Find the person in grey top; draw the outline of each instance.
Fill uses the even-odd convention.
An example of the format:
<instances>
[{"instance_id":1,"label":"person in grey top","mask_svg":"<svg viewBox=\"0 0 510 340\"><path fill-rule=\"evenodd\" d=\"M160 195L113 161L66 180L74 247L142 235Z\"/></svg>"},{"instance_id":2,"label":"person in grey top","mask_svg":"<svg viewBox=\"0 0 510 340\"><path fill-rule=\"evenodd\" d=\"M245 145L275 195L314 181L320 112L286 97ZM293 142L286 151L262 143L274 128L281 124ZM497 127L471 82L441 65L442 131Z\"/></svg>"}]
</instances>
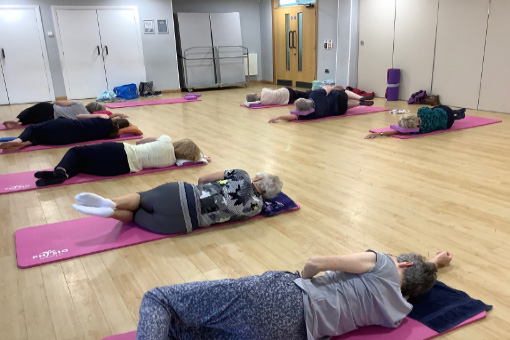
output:
<instances>
[{"instance_id":1,"label":"person in grey top","mask_svg":"<svg viewBox=\"0 0 510 340\"><path fill-rule=\"evenodd\" d=\"M67 100L63 101L56 101L53 103L42 102L34 105L24 110L18 115L16 119L2 122L4 126L9 129L15 128L24 125L35 124L59 118L78 119L85 118L82 116L91 114L98 111L108 114L105 107L101 104L96 102L91 102L85 106L80 101L72 100ZM126 114L116 113L114 114L109 114L110 118L129 118Z\"/></svg>"},{"instance_id":2,"label":"person in grey top","mask_svg":"<svg viewBox=\"0 0 510 340\"><path fill-rule=\"evenodd\" d=\"M197 185L181 182L173 182L164 184L144 192L130 194L109 200L91 193L82 193L75 197L77 204L72 204L75 209L85 214L117 219L123 222L133 221L139 225L153 232L163 234L170 234L190 232L195 229L229 221L236 221L252 217L261 213L263 205L263 198L273 198L281 191L282 183L278 177L264 172L258 172L252 180L246 171L238 169L233 169L207 175L200 178Z\"/></svg>"},{"instance_id":3,"label":"person in grey top","mask_svg":"<svg viewBox=\"0 0 510 340\"><path fill-rule=\"evenodd\" d=\"M156 288L146 293L141 303L137 339L247 339L254 340L291 339L296 340L328 339L366 325L378 325L396 328L413 307L405 299L412 295L421 295L432 287L436 279L437 268L448 265L452 259L452 255L446 251L438 252L430 262L426 262L423 257L415 254L404 254L393 256L371 250L350 255L330 256L316 256L309 259L301 273L279 272L267 272L261 275L225 280L194 282ZM325 275L315 276L324 270Z\"/></svg>"}]
</instances>

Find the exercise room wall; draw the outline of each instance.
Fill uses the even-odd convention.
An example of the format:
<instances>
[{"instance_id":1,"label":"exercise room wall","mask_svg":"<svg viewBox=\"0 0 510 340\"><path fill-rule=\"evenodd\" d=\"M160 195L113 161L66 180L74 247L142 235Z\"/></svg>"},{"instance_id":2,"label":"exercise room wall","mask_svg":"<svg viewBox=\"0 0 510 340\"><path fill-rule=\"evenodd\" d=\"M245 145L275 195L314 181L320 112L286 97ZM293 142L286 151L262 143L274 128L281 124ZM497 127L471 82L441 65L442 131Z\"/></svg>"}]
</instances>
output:
<instances>
[{"instance_id":1,"label":"exercise room wall","mask_svg":"<svg viewBox=\"0 0 510 340\"><path fill-rule=\"evenodd\" d=\"M338 1L322 0L318 2L318 16L317 59L317 80L335 80L336 67L337 35L337 23ZM324 40L332 40L333 44L332 49L328 50L324 48ZM329 69L329 73L326 73L325 69Z\"/></svg>"},{"instance_id":2,"label":"exercise room wall","mask_svg":"<svg viewBox=\"0 0 510 340\"><path fill-rule=\"evenodd\" d=\"M11 1L0 0L0 5L39 5L40 7L51 73L56 98L66 96L66 94L56 37L48 37L47 31L55 32L52 15L51 6L138 6L139 18L142 26L144 19L168 19L169 34L142 34L142 42L147 79L154 81L156 89L179 89L179 83L175 43L175 37L173 31L172 1L140 0L129 1L125 0L76 0L72 1L66 0L23 0Z\"/></svg>"}]
</instances>

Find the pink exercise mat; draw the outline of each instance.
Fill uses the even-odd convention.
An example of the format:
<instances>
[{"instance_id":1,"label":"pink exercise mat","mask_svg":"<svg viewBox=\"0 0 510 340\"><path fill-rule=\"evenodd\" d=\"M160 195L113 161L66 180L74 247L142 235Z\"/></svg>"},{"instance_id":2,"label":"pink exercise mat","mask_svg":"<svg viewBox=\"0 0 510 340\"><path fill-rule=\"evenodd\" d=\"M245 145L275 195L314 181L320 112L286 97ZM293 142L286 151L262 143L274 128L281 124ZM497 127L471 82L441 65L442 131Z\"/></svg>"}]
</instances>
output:
<instances>
[{"instance_id":1,"label":"pink exercise mat","mask_svg":"<svg viewBox=\"0 0 510 340\"><path fill-rule=\"evenodd\" d=\"M323 118L306 120L294 120L290 122L299 123L304 123L308 122L339 118L351 116L360 115L379 112L386 111L388 111L388 109L383 107L369 106L358 106L345 111L347 112L343 115L335 116L331 116Z\"/></svg>"},{"instance_id":2,"label":"pink exercise mat","mask_svg":"<svg viewBox=\"0 0 510 340\"><path fill-rule=\"evenodd\" d=\"M446 130L441 130L423 134L396 134L391 136L393 137L402 139L406 139L419 137L437 134L453 131L471 128L492 124L503 122L500 120L492 119L480 117L470 116L466 115L464 119L456 120L450 129ZM371 129L370 132L375 133L394 131L388 127L389 128Z\"/></svg>"},{"instance_id":3,"label":"pink exercise mat","mask_svg":"<svg viewBox=\"0 0 510 340\"><path fill-rule=\"evenodd\" d=\"M295 104L290 104L272 105L265 105L259 106L249 107L243 104L240 104L240 106L251 109L262 109L267 108L282 107L294 105Z\"/></svg>"},{"instance_id":4,"label":"pink exercise mat","mask_svg":"<svg viewBox=\"0 0 510 340\"><path fill-rule=\"evenodd\" d=\"M201 162L195 163L193 162L183 163L182 167L177 165L161 168L146 169L141 171L117 176L98 176L86 174L79 174L59 184L41 187L36 186L36 182L37 178L34 177L35 171L24 172L20 173L0 175L0 195L10 193L33 190L59 186L63 186L83 183L92 182L125 177L174 170L184 168L200 166L206 164ZM45 169L49 171L53 169Z\"/></svg>"},{"instance_id":5,"label":"pink exercise mat","mask_svg":"<svg viewBox=\"0 0 510 340\"><path fill-rule=\"evenodd\" d=\"M85 145L97 144L105 142L115 142L129 140L138 139L142 139L144 136L140 136L131 134L124 134L119 137L114 139L108 139L94 140L85 142L69 144L61 145L41 145L29 146L13 152L4 152L0 149L0 154L12 154L21 152L25 152L41 150L57 148L70 147L76 146Z\"/></svg>"},{"instance_id":6,"label":"pink exercise mat","mask_svg":"<svg viewBox=\"0 0 510 340\"><path fill-rule=\"evenodd\" d=\"M120 108L133 107L142 106L157 105L166 104L183 103L201 101L199 98L195 99L187 100L183 98L173 98L171 99L148 100L140 101L127 102L111 103L105 103L104 105L109 108L115 109L116 108Z\"/></svg>"},{"instance_id":7,"label":"pink exercise mat","mask_svg":"<svg viewBox=\"0 0 510 340\"><path fill-rule=\"evenodd\" d=\"M331 338L331 340L422 340L431 339L462 327L479 320L485 318L487 312L483 311L475 316L463 322L449 330L442 333L437 332L417 321L406 317L398 328L388 328L377 326L373 326L363 327L343 335ZM136 340L136 331L109 336L101 340Z\"/></svg>"},{"instance_id":8,"label":"pink exercise mat","mask_svg":"<svg viewBox=\"0 0 510 340\"><path fill-rule=\"evenodd\" d=\"M185 233L165 235L153 233L139 226L135 222L123 223L110 218L92 217L87 217L74 220L55 223L20 229L14 232L18 267L26 268L73 258L128 246L187 234ZM262 215L258 215L249 219L223 223L195 230L194 232L266 217ZM297 210L301 207L289 199L292 203L287 209L280 212L284 213Z\"/></svg>"},{"instance_id":9,"label":"pink exercise mat","mask_svg":"<svg viewBox=\"0 0 510 340\"><path fill-rule=\"evenodd\" d=\"M21 129L25 129L26 127L30 126L30 124L28 125L22 125L12 128L7 128L4 124L0 124L0 131L7 130Z\"/></svg>"}]
</instances>

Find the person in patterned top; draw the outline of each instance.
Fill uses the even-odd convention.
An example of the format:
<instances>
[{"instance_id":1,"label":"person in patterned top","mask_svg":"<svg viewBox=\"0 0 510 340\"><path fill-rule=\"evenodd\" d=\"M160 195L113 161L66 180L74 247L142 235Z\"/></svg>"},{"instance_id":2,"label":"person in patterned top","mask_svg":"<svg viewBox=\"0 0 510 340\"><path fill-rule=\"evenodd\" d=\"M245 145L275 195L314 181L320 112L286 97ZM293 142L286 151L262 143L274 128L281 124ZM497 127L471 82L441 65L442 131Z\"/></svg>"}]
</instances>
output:
<instances>
[{"instance_id":1,"label":"person in patterned top","mask_svg":"<svg viewBox=\"0 0 510 340\"><path fill-rule=\"evenodd\" d=\"M457 110L453 110L449 107L444 105L440 105L432 108L424 106L419 109L417 115L408 114L404 114L398 122L398 125L403 128L419 128L419 131L414 134L423 134L441 130L445 130L450 129L456 120L464 119L466 109L462 108ZM369 134L364 138L371 139L380 136L389 136L401 133L397 131L386 131L388 132L373 133Z\"/></svg>"},{"instance_id":2,"label":"person in patterned top","mask_svg":"<svg viewBox=\"0 0 510 340\"><path fill-rule=\"evenodd\" d=\"M229 221L236 221L252 217L261 213L263 205L263 198L275 198L281 190L283 184L278 177L264 172L258 172L252 180L246 171L238 169L234 169L207 175L200 178L197 185L181 182L173 182L164 184L144 192L130 194L112 199L107 199L92 193L82 193L75 196L77 203L72 205L75 209L84 214L116 219L125 222L133 221L139 225L155 233L168 234L190 232L195 229Z\"/></svg>"}]
</instances>

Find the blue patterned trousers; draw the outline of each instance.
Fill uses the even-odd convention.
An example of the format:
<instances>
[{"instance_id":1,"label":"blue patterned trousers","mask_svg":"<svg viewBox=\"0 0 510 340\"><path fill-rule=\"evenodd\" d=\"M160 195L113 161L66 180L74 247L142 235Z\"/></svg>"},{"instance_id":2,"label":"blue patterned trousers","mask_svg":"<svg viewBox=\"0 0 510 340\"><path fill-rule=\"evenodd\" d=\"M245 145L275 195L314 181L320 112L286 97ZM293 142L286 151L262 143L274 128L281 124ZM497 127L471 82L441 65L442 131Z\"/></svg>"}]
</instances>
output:
<instances>
[{"instance_id":1,"label":"blue patterned trousers","mask_svg":"<svg viewBox=\"0 0 510 340\"><path fill-rule=\"evenodd\" d=\"M156 288L146 293L141 304L137 336L137 340L189 339L226 340L232 339L261 340L281 339L290 340L306 340L303 297L301 290L293 281L300 276L287 272L267 272L261 275L246 277L235 280L231 279L214 281L196 282Z\"/></svg>"}]
</instances>

